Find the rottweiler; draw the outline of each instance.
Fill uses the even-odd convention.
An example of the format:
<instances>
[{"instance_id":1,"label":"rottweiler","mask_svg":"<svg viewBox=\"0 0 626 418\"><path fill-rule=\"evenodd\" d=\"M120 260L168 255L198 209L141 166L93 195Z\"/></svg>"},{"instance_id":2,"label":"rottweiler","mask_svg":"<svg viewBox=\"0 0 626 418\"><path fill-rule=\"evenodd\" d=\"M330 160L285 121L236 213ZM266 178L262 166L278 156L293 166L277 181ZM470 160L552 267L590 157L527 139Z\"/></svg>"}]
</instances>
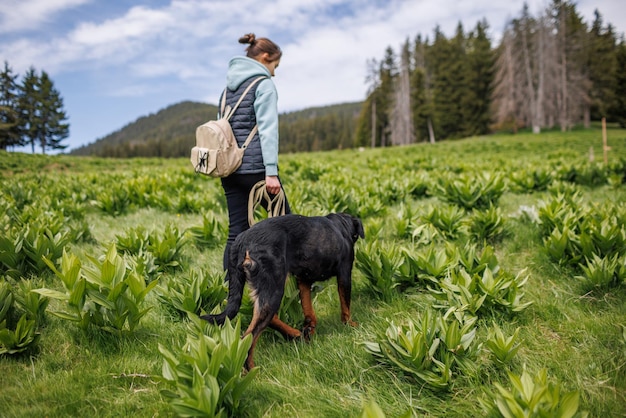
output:
<instances>
[{"instance_id":1,"label":"rottweiler","mask_svg":"<svg viewBox=\"0 0 626 418\"><path fill-rule=\"evenodd\" d=\"M354 246L359 237L365 238L361 219L345 213L332 213L326 216L309 217L292 214L265 219L238 235L230 251L228 263L229 291L225 311L216 315L202 315L203 319L222 326L226 318L233 319L241 307L244 284L248 283L253 304L253 316L250 324L243 336L251 334L253 339L245 365L248 370L254 367L253 352L260 334L268 326L279 331L286 339L302 337L308 340L314 333L317 322L311 299L311 287L314 282L327 280L336 276L340 304L342 322L355 326L350 314L351 276L355 254ZM303 331L293 328L279 319L277 314L284 294L285 283L291 273L297 280L304 317Z\"/></svg>"}]
</instances>

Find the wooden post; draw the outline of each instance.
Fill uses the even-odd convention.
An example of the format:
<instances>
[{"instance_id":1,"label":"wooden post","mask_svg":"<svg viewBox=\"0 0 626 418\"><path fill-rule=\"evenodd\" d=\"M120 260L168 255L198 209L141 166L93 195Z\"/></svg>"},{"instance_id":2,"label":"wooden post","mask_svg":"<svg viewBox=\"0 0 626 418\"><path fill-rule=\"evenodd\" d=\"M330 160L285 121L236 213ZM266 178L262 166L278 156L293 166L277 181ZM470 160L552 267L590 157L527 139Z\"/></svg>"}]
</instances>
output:
<instances>
[{"instance_id":1,"label":"wooden post","mask_svg":"<svg viewBox=\"0 0 626 418\"><path fill-rule=\"evenodd\" d=\"M608 163L608 150L610 149L608 146L607 141L606 120L603 116L602 121L602 130L603 144L603 148L604 164L607 165Z\"/></svg>"}]
</instances>

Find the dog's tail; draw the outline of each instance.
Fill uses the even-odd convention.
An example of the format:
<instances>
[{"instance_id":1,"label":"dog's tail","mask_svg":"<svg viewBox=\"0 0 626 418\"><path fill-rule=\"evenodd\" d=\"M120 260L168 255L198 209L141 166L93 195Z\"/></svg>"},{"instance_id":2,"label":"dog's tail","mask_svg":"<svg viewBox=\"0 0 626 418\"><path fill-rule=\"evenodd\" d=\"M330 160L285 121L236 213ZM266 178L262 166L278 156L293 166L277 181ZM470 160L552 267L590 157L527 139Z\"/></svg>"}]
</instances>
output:
<instances>
[{"instance_id":1,"label":"dog's tail","mask_svg":"<svg viewBox=\"0 0 626 418\"><path fill-rule=\"evenodd\" d=\"M218 325L221 325L225 322L226 318L233 319L239 311L242 302L242 298L247 275L256 269L256 262L251 259L247 251L241 267L242 268L232 268L232 263L229 268L229 290L227 304L223 312L215 315L203 315L201 318Z\"/></svg>"}]
</instances>

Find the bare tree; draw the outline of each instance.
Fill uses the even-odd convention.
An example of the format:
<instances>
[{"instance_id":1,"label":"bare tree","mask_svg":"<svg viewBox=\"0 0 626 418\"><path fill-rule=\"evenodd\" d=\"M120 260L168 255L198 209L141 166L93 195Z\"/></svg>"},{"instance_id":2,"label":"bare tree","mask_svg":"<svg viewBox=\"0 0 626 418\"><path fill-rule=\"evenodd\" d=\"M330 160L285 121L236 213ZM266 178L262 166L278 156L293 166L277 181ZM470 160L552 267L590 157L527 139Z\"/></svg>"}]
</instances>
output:
<instances>
[{"instance_id":1,"label":"bare tree","mask_svg":"<svg viewBox=\"0 0 626 418\"><path fill-rule=\"evenodd\" d=\"M531 17L527 5L523 8L521 17L513 21L505 31L498 52L496 64L496 85L494 91L494 111L496 118L496 125L502 127L511 122L532 127L533 132L538 133L544 128L551 128L557 125L563 130L569 129L588 115L590 103L590 82L583 72L585 27L573 4L563 0L553 0L552 4L536 19Z\"/></svg>"},{"instance_id":2,"label":"bare tree","mask_svg":"<svg viewBox=\"0 0 626 418\"><path fill-rule=\"evenodd\" d=\"M404 145L416 142L411 108L411 96L410 74L411 70L410 59L409 41L407 40L403 46L400 58L400 64L399 73L394 82L394 98L392 106L390 108L391 113L390 118L390 137L392 145Z\"/></svg>"},{"instance_id":3,"label":"bare tree","mask_svg":"<svg viewBox=\"0 0 626 418\"><path fill-rule=\"evenodd\" d=\"M516 133L519 126L524 126L524 121L520 111L521 95L520 89L521 83L519 79L520 73L516 71L518 60L515 53L514 36L513 30L510 26L504 32L498 52L495 67L493 98L493 111L496 128L510 128Z\"/></svg>"},{"instance_id":4,"label":"bare tree","mask_svg":"<svg viewBox=\"0 0 626 418\"><path fill-rule=\"evenodd\" d=\"M375 93L380 85L380 65L375 58L367 61L367 67L366 84L368 85L367 94L371 99L372 104L371 115L371 147L375 149L376 143L376 129L377 125L376 110L376 97Z\"/></svg>"}]
</instances>

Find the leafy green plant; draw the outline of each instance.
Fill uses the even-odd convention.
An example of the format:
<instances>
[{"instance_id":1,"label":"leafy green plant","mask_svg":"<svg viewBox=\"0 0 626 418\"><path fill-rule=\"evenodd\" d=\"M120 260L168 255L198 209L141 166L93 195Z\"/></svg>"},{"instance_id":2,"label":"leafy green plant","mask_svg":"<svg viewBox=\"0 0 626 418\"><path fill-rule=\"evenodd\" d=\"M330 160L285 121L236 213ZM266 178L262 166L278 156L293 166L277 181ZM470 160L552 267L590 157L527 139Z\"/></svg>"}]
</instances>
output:
<instances>
[{"instance_id":1,"label":"leafy green plant","mask_svg":"<svg viewBox=\"0 0 626 418\"><path fill-rule=\"evenodd\" d=\"M522 289L528 280L528 276L524 276L525 270L520 271L516 276L498 269L496 274L490 268L485 268L481 274L471 274L463 269L456 269L449 272L446 277L438 282L439 288L430 288L430 293L442 304L437 307L449 310L467 312L474 316L492 309L510 312L518 312L527 308L532 302L522 303L523 294Z\"/></svg>"},{"instance_id":2,"label":"leafy green plant","mask_svg":"<svg viewBox=\"0 0 626 418\"><path fill-rule=\"evenodd\" d=\"M562 230L555 228L550 235L544 238L544 245L548 254L552 260L556 261L559 265L577 265L581 258L579 247L579 237L570 229L565 226Z\"/></svg>"},{"instance_id":3,"label":"leafy green plant","mask_svg":"<svg viewBox=\"0 0 626 418\"><path fill-rule=\"evenodd\" d=\"M147 251L142 251L137 254L130 256L128 260L131 265L133 270L139 275L149 282L159 279L163 273L157 264L155 256L151 252Z\"/></svg>"},{"instance_id":4,"label":"leafy green plant","mask_svg":"<svg viewBox=\"0 0 626 418\"><path fill-rule=\"evenodd\" d=\"M442 235L437 228L433 225L429 223L424 223L419 225L415 225L412 231L411 235L411 239L412 243L416 246L428 245L435 241L438 237Z\"/></svg>"},{"instance_id":5,"label":"leafy green plant","mask_svg":"<svg viewBox=\"0 0 626 418\"><path fill-rule=\"evenodd\" d=\"M147 250L150 239L150 234L145 227L141 226L128 229L125 235L116 235L116 246L119 251L135 255Z\"/></svg>"},{"instance_id":6,"label":"leafy green plant","mask_svg":"<svg viewBox=\"0 0 626 418\"><path fill-rule=\"evenodd\" d=\"M553 417L557 418L588 417L587 413L579 410L579 391L564 392L559 384L548 381L546 369L542 369L533 377L524 369L521 376L508 371L511 387L510 391L499 384L495 383L498 392L487 399L482 398L481 403L488 414L493 417L515 418L532 417Z\"/></svg>"},{"instance_id":7,"label":"leafy green plant","mask_svg":"<svg viewBox=\"0 0 626 418\"><path fill-rule=\"evenodd\" d=\"M453 381L453 371L474 373L477 368L475 363L480 347L475 340L476 330L475 326L476 318L469 318L460 322L453 316L445 317L436 311L426 310L417 319L409 319L404 324L396 325L393 321L389 324L384 337L379 338L378 342L364 342L366 351L383 363L396 367L413 376L419 381L434 390L448 390Z\"/></svg>"},{"instance_id":8,"label":"leafy green plant","mask_svg":"<svg viewBox=\"0 0 626 418\"><path fill-rule=\"evenodd\" d=\"M487 295L480 291L478 284L477 275L471 275L463 270L458 271L454 270L449 272L447 276L438 283L438 289L430 288L430 292L433 297L441 303L434 305L435 307L445 309L449 312L457 312L468 313L475 317L483 307Z\"/></svg>"},{"instance_id":9,"label":"leafy green plant","mask_svg":"<svg viewBox=\"0 0 626 418\"><path fill-rule=\"evenodd\" d=\"M25 273L25 253L21 250L23 243L21 235L16 234L12 235L6 234L0 235L0 273L5 274L17 279Z\"/></svg>"},{"instance_id":10,"label":"leafy green plant","mask_svg":"<svg viewBox=\"0 0 626 418\"><path fill-rule=\"evenodd\" d=\"M577 276L584 284L585 289L589 290L598 289L607 289L621 284L624 279L620 280L620 266L623 262L617 253L612 256L601 257L593 253L591 258L585 258L587 264L581 264L582 275Z\"/></svg>"},{"instance_id":11,"label":"leafy green plant","mask_svg":"<svg viewBox=\"0 0 626 418\"><path fill-rule=\"evenodd\" d=\"M258 368L250 369L244 377L242 374L243 366L252 342L251 334L242 339L239 319L233 325L228 319L222 327L213 326L191 314L185 345L172 351L159 343L159 351L163 357L162 378L170 387L160 393L168 401L174 413L180 416L199 416L222 417L232 416L240 411L243 394L258 372Z\"/></svg>"},{"instance_id":12,"label":"leafy green plant","mask_svg":"<svg viewBox=\"0 0 626 418\"><path fill-rule=\"evenodd\" d=\"M40 337L39 326L44 317L44 313L49 300L32 292L32 287L30 281L22 281L16 286L3 279L0 282L0 354L7 354L12 355L21 353L36 345Z\"/></svg>"},{"instance_id":13,"label":"leafy green plant","mask_svg":"<svg viewBox=\"0 0 626 418\"><path fill-rule=\"evenodd\" d=\"M451 254L448 247L441 248L432 244L427 247L422 248L418 250L404 250L404 254L409 265L410 265L411 277L420 282L431 282L436 283L448 273L448 271L456 266L457 262L456 254Z\"/></svg>"},{"instance_id":14,"label":"leafy green plant","mask_svg":"<svg viewBox=\"0 0 626 418\"><path fill-rule=\"evenodd\" d=\"M402 204L396 214L396 215L390 218L391 227L394 232L394 235L399 238L406 238L411 237L412 231L415 227L414 223L417 218L416 213L410 206Z\"/></svg>"},{"instance_id":15,"label":"leafy green plant","mask_svg":"<svg viewBox=\"0 0 626 418\"><path fill-rule=\"evenodd\" d=\"M475 241L495 240L503 236L505 232L505 221L500 209L496 207L491 207L485 210L474 210L467 221L470 235Z\"/></svg>"},{"instance_id":16,"label":"leafy green plant","mask_svg":"<svg viewBox=\"0 0 626 418\"><path fill-rule=\"evenodd\" d=\"M157 286L157 292L159 300L165 305L169 307L180 315L188 313L198 314L211 311L214 307L219 306L229 292L224 282L225 273L212 273L205 271L191 270L188 278L171 277L164 284Z\"/></svg>"},{"instance_id":17,"label":"leafy green plant","mask_svg":"<svg viewBox=\"0 0 626 418\"><path fill-rule=\"evenodd\" d=\"M525 309L533 303L531 302L521 302L524 295L523 288L527 282L529 277L526 273L526 269L520 270L515 276L507 271L500 270L496 273L489 269L485 269L478 281L478 285L481 292L487 296L485 300L486 306L511 312L519 312Z\"/></svg>"},{"instance_id":18,"label":"leafy green plant","mask_svg":"<svg viewBox=\"0 0 626 418\"><path fill-rule=\"evenodd\" d=\"M455 252L459 261L459 265L465 269L469 274L481 274L487 268L496 274L500 269L499 263L495 253L494 247L489 245L479 248L475 243L467 243L462 247L455 247Z\"/></svg>"},{"instance_id":19,"label":"leafy green plant","mask_svg":"<svg viewBox=\"0 0 626 418\"><path fill-rule=\"evenodd\" d=\"M491 206L495 206L504 192L506 188L503 177L493 172L485 172L480 175L475 176L471 176L463 174L441 178L437 186L437 195L444 200L467 210L475 209L485 209Z\"/></svg>"},{"instance_id":20,"label":"leafy green plant","mask_svg":"<svg viewBox=\"0 0 626 418\"><path fill-rule=\"evenodd\" d=\"M509 336L505 336L501 329L494 323L489 331L488 337L484 344L491 353L497 362L504 364L510 363L517 353L521 345L518 340L520 327L516 329L513 335Z\"/></svg>"},{"instance_id":21,"label":"leafy green plant","mask_svg":"<svg viewBox=\"0 0 626 418\"><path fill-rule=\"evenodd\" d=\"M98 195L96 200L91 203L103 212L112 216L120 216L125 214L129 211L131 204L131 196L128 190L123 183L113 183L110 187L102 189Z\"/></svg>"},{"instance_id":22,"label":"leafy green plant","mask_svg":"<svg viewBox=\"0 0 626 418\"><path fill-rule=\"evenodd\" d=\"M355 265L362 274L366 280L367 287L375 294L385 301L390 301L396 292L395 288L397 285L395 278L398 269L402 261L400 249L393 245L384 245L376 241L371 241L365 247L356 252Z\"/></svg>"},{"instance_id":23,"label":"leafy green plant","mask_svg":"<svg viewBox=\"0 0 626 418\"><path fill-rule=\"evenodd\" d=\"M581 227L581 231L579 236L580 250L584 257L590 257L595 254L604 257L626 254L626 226L618 220L617 216L603 213L599 213L598 216L587 216Z\"/></svg>"},{"instance_id":24,"label":"leafy green plant","mask_svg":"<svg viewBox=\"0 0 626 418\"><path fill-rule=\"evenodd\" d=\"M517 192L529 193L546 190L554 180L554 176L551 171L540 167L537 168L514 171L509 177L513 190Z\"/></svg>"},{"instance_id":25,"label":"leafy green plant","mask_svg":"<svg viewBox=\"0 0 626 418\"><path fill-rule=\"evenodd\" d=\"M561 230L568 227L578 234L578 229L581 224L584 217L584 207L582 201L581 194L577 191L570 194L557 192L551 200L543 203L539 206L538 211L542 235L550 234L555 228Z\"/></svg>"},{"instance_id":26,"label":"leafy green plant","mask_svg":"<svg viewBox=\"0 0 626 418\"><path fill-rule=\"evenodd\" d=\"M162 232L154 231L150 234L149 239L148 250L154 255L156 264L163 270L179 267L183 247L189 242L184 233L180 231L172 224L168 224Z\"/></svg>"},{"instance_id":27,"label":"leafy green plant","mask_svg":"<svg viewBox=\"0 0 626 418\"><path fill-rule=\"evenodd\" d=\"M203 222L201 226L188 227L187 232L191 237L192 241L199 250L215 247L222 244L225 240L226 236L226 232L219 221L212 215L203 215Z\"/></svg>"},{"instance_id":28,"label":"leafy green plant","mask_svg":"<svg viewBox=\"0 0 626 418\"><path fill-rule=\"evenodd\" d=\"M466 215L465 211L455 206L436 206L431 208L429 212L422 216L422 220L432 225L443 234L442 235L448 239L456 239L464 232L463 229L464 225L463 221Z\"/></svg>"},{"instance_id":29,"label":"leafy green plant","mask_svg":"<svg viewBox=\"0 0 626 418\"><path fill-rule=\"evenodd\" d=\"M584 164L575 165L573 164L567 167L562 167L557 174L562 180L585 186L594 187L606 184L608 173L603 164L599 163L592 163L588 162Z\"/></svg>"},{"instance_id":30,"label":"leafy green plant","mask_svg":"<svg viewBox=\"0 0 626 418\"><path fill-rule=\"evenodd\" d=\"M150 308L142 308L146 296L157 284L156 280L147 285L143 278L135 272L130 270L127 261L117 253L116 245L111 245L101 261L90 256L91 265L83 266L79 259L74 255L63 252L60 271L50 260L45 259L47 264L61 281L65 290L64 292L45 288L34 290L42 295L65 302L67 311L54 311L51 313L63 319L77 322L81 328L85 329L91 324L110 332L118 333L124 331L133 332Z\"/></svg>"}]
</instances>

